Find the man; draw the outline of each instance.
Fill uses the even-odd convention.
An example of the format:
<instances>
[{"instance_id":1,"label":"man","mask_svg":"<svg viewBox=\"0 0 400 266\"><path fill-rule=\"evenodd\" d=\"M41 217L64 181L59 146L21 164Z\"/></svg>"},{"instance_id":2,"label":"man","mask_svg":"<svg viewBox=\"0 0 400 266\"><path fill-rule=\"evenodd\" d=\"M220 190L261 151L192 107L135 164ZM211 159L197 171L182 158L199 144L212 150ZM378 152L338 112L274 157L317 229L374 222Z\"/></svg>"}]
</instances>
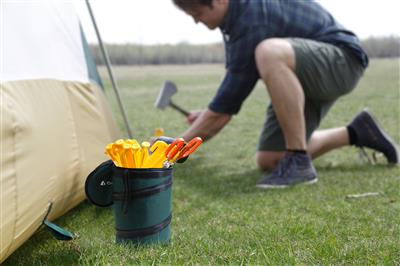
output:
<instances>
[{"instance_id":1,"label":"man","mask_svg":"<svg viewBox=\"0 0 400 266\"><path fill-rule=\"evenodd\" d=\"M271 174L264 177L256 184L260 188L279 188L301 183L313 183L317 181L317 176L311 160L329 151L349 144L361 147L368 147L383 153L390 164L397 164L399 159L395 145L386 135L367 111L363 111L346 127L315 131L330 108L339 97L353 90L368 64L368 58L356 36L342 27L326 10L317 3L312 1L264 0L173 0L176 6L194 19L195 23L201 22L211 30L219 27L224 37L226 57L226 75L208 109L201 112L192 112L187 119L191 125L183 135L185 141L199 135L206 140L210 139L222 129L240 109L241 105L253 88L260 77L265 84L272 102L268 108L266 121L261 133L256 158L260 170L273 170Z\"/></svg>"}]
</instances>

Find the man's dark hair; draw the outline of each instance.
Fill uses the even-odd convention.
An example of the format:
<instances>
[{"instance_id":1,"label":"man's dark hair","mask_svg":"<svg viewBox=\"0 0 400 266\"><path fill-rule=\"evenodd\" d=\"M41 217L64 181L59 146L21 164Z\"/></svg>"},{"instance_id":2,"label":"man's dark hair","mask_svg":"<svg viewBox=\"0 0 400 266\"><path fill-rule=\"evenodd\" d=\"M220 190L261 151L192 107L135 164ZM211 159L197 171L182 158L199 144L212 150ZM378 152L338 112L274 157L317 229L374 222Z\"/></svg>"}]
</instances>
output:
<instances>
[{"instance_id":1,"label":"man's dark hair","mask_svg":"<svg viewBox=\"0 0 400 266\"><path fill-rule=\"evenodd\" d=\"M212 7L212 1L214 0L173 0L174 4L179 8L183 10L184 10L191 7L195 5L202 5Z\"/></svg>"}]
</instances>

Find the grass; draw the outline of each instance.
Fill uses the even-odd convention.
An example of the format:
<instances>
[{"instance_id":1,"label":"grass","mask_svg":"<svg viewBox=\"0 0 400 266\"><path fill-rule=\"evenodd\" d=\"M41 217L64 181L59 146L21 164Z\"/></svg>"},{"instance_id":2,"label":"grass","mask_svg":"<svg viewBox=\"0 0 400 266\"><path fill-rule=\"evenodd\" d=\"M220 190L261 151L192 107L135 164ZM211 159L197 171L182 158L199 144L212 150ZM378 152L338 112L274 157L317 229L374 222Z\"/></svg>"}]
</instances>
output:
<instances>
[{"instance_id":1,"label":"grass","mask_svg":"<svg viewBox=\"0 0 400 266\"><path fill-rule=\"evenodd\" d=\"M78 238L69 242L55 241L46 230L41 230L6 260L5 265L94 265L211 264L243 264L262 265L313 264L400 265L400 168L386 166L381 158L378 165L373 166L359 162L357 149L349 147L334 151L316 160L315 165L319 175L319 182L312 186L298 186L284 190L274 191L256 189L254 184L260 177L254 159L255 148L268 100L265 88L259 83L242 108L241 112L219 135L202 147L185 164L177 165L174 173L172 237L171 244L166 246L138 247L119 246L114 243L114 222L111 208L101 209L84 202L55 222L76 234ZM167 135L176 136L186 128L184 118L174 110L159 111L152 106L165 79L176 81L180 92L173 97L176 103L189 110L204 108L213 95L224 71L221 65L201 65L196 66L168 66L116 67L115 70L136 140L149 139L155 127L163 127ZM396 142L400 142L400 118L399 59L373 61L355 91L339 100L320 126L326 128L347 124L357 112L368 106ZM365 192L380 192L378 196L347 200L345 195ZM107 88L107 94L122 129L122 124L112 91Z\"/></svg>"}]
</instances>

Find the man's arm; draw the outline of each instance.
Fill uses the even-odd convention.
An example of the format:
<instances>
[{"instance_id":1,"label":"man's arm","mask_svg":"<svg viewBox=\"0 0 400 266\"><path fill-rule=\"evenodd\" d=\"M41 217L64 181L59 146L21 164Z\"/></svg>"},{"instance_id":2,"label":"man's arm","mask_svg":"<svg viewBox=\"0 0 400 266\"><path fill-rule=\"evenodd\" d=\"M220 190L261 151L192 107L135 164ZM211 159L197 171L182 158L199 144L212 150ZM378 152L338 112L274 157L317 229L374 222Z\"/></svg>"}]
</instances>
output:
<instances>
[{"instance_id":1,"label":"man's arm","mask_svg":"<svg viewBox=\"0 0 400 266\"><path fill-rule=\"evenodd\" d=\"M195 137L199 136L205 141L209 140L219 132L231 119L231 115L227 114L219 113L214 112L208 109L203 111L200 114L182 136L186 141L188 141Z\"/></svg>"}]
</instances>

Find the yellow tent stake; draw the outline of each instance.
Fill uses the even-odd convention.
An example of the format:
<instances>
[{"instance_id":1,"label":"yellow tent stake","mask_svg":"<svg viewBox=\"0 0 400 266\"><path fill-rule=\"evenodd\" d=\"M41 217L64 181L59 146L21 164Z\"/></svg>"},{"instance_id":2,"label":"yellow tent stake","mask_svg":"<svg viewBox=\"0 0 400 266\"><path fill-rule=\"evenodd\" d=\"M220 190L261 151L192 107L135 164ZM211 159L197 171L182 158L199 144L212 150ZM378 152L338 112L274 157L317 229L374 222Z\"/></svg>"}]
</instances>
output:
<instances>
[{"instance_id":1,"label":"yellow tent stake","mask_svg":"<svg viewBox=\"0 0 400 266\"><path fill-rule=\"evenodd\" d=\"M120 162L119 159L114 152L113 145L114 144L109 144L106 146L105 153L106 154L109 156L116 166L120 166Z\"/></svg>"},{"instance_id":2,"label":"yellow tent stake","mask_svg":"<svg viewBox=\"0 0 400 266\"><path fill-rule=\"evenodd\" d=\"M143 168L162 168L163 166L163 162L166 160L165 151L168 146L168 144L163 141L157 141L151 146L150 150L152 151L152 154L148 157L143 165Z\"/></svg>"},{"instance_id":3,"label":"yellow tent stake","mask_svg":"<svg viewBox=\"0 0 400 266\"><path fill-rule=\"evenodd\" d=\"M154 136L157 137L164 136L164 129L160 127L161 128L155 128L154 132Z\"/></svg>"},{"instance_id":4,"label":"yellow tent stake","mask_svg":"<svg viewBox=\"0 0 400 266\"><path fill-rule=\"evenodd\" d=\"M141 168L142 166L142 154L141 148L139 144L136 143L132 145L133 152L133 156L135 163L136 168Z\"/></svg>"},{"instance_id":5,"label":"yellow tent stake","mask_svg":"<svg viewBox=\"0 0 400 266\"><path fill-rule=\"evenodd\" d=\"M150 143L146 141L144 141L144 143L143 141L141 145L142 147L142 165L143 165L145 161L146 161L149 156L149 153Z\"/></svg>"},{"instance_id":6,"label":"yellow tent stake","mask_svg":"<svg viewBox=\"0 0 400 266\"><path fill-rule=\"evenodd\" d=\"M133 149L131 144L125 143L123 146L125 156L127 165L125 165L129 168L135 168L134 154Z\"/></svg>"},{"instance_id":7,"label":"yellow tent stake","mask_svg":"<svg viewBox=\"0 0 400 266\"><path fill-rule=\"evenodd\" d=\"M139 144L137 140L135 139L127 139L125 142L132 145L137 144Z\"/></svg>"},{"instance_id":8,"label":"yellow tent stake","mask_svg":"<svg viewBox=\"0 0 400 266\"><path fill-rule=\"evenodd\" d=\"M113 144L113 148L114 152L119 159L120 165L122 167L127 167L127 164L123 147L124 141L122 140L118 140Z\"/></svg>"}]
</instances>

